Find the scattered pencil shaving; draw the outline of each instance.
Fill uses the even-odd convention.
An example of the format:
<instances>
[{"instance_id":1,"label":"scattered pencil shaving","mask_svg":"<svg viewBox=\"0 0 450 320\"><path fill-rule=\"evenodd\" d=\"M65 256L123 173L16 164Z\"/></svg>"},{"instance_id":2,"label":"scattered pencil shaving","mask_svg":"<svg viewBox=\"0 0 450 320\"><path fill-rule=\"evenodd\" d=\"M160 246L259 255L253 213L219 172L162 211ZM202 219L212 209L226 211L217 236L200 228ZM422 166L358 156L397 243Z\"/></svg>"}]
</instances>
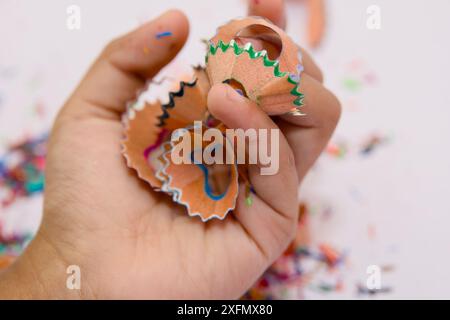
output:
<instances>
[{"instance_id":1,"label":"scattered pencil shaving","mask_svg":"<svg viewBox=\"0 0 450 320\"><path fill-rule=\"evenodd\" d=\"M160 101L139 104L131 103L124 120L125 128L125 137L123 143L123 153L129 167L136 170L138 177L146 181L157 191L165 193L175 202L186 207L189 215L198 216L204 221L214 218L222 219L235 208L239 182L246 181L246 170L240 170L235 162L220 169L217 165L205 166L194 164L174 165L170 153L177 146L169 141L171 136L180 129L186 129L189 133L195 121L202 121L206 128L226 129L221 123L211 117L207 109L207 96L212 84L227 82L243 95L255 102L269 115L293 114L300 115L304 97L299 88L303 70L300 49L282 30L263 18L251 17L231 21L217 30L217 34L209 41L206 56L206 67L194 67L191 80L181 81L175 89L168 93L168 100L165 104ZM247 184L245 202L249 206L253 204L252 186ZM169 36L166 31L155 35L160 38ZM273 59L272 54L279 54Z\"/></svg>"},{"instance_id":2,"label":"scattered pencil shaving","mask_svg":"<svg viewBox=\"0 0 450 320\"><path fill-rule=\"evenodd\" d=\"M253 202L252 194L255 194L255 192L252 186L247 181L245 188L246 188L245 193L245 201L247 206L252 206Z\"/></svg>"},{"instance_id":3,"label":"scattered pencil shaving","mask_svg":"<svg viewBox=\"0 0 450 320\"><path fill-rule=\"evenodd\" d=\"M355 59L348 63L344 71L345 73L342 77L342 87L351 94L355 94L360 93L363 89L376 86L378 82L378 76L372 69L368 67L367 63L359 59Z\"/></svg>"},{"instance_id":4,"label":"scattered pencil shaving","mask_svg":"<svg viewBox=\"0 0 450 320\"><path fill-rule=\"evenodd\" d=\"M334 246L326 242L313 245L309 234L309 217L314 214L310 203L301 202L299 209L299 219L297 236L288 249L265 273L243 297L243 299L251 300L294 299L317 298L317 295L337 297L341 297L356 293L359 297L380 295L389 293L393 291L393 286L384 286L379 290L371 290L361 284L362 282L353 282L349 274L351 264L348 256L347 251L339 250ZM391 264L384 264L379 266L383 274L395 271L395 266ZM327 208L332 207L327 204Z\"/></svg>"},{"instance_id":5,"label":"scattered pencil shaving","mask_svg":"<svg viewBox=\"0 0 450 320\"><path fill-rule=\"evenodd\" d=\"M158 40L163 38L172 36L172 32L168 31L164 31L164 32L157 33L156 36L156 37Z\"/></svg>"},{"instance_id":6,"label":"scattered pencil shaving","mask_svg":"<svg viewBox=\"0 0 450 320\"><path fill-rule=\"evenodd\" d=\"M0 158L0 207L7 207L14 203L18 198L27 197L43 191L44 185L44 175L47 135L37 137L29 138L22 142L8 147L5 155Z\"/></svg>"},{"instance_id":7,"label":"scattered pencil shaving","mask_svg":"<svg viewBox=\"0 0 450 320\"><path fill-rule=\"evenodd\" d=\"M32 240L33 236L31 233L18 233L6 234L3 229L2 225L0 223L0 255L19 256L28 243Z\"/></svg>"},{"instance_id":8,"label":"scattered pencil shaving","mask_svg":"<svg viewBox=\"0 0 450 320\"><path fill-rule=\"evenodd\" d=\"M352 92L357 92L362 89L363 83L357 79L350 77L348 77L343 79L343 86L348 90Z\"/></svg>"},{"instance_id":9,"label":"scattered pencil shaving","mask_svg":"<svg viewBox=\"0 0 450 320\"><path fill-rule=\"evenodd\" d=\"M351 198L356 202L362 204L366 203L367 201L360 190L361 189L355 186L350 186L348 190L348 192Z\"/></svg>"},{"instance_id":10,"label":"scattered pencil shaving","mask_svg":"<svg viewBox=\"0 0 450 320\"><path fill-rule=\"evenodd\" d=\"M386 144L390 141L387 137L376 134L373 134L364 142L360 150L360 154L364 156L366 156L370 155L377 149L382 145Z\"/></svg>"},{"instance_id":11,"label":"scattered pencil shaving","mask_svg":"<svg viewBox=\"0 0 450 320\"><path fill-rule=\"evenodd\" d=\"M348 151L348 148L346 143L340 142L338 143L330 143L325 150L326 154L327 154L334 158L341 159L345 157Z\"/></svg>"},{"instance_id":12,"label":"scattered pencil shaving","mask_svg":"<svg viewBox=\"0 0 450 320\"><path fill-rule=\"evenodd\" d=\"M29 233L5 233L1 221L0 222L0 270L7 268L16 258L16 257L20 256L23 251L28 244L33 238L33 234Z\"/></svg>"},{"instance_id":13,"label":"scattered pencil shaving","mask_svg":"<svg viewBox=\"0 0 450 320\"><path fill-rule=\"evenodd\" d=\"M381 267L381 271L387 273L389 273L395 271L395 269L396 269L394 265L390 264L385 264L387 265L382 265Z\"/></svg>"},{"instance_id":14,"label":"scattered pencil shaving","mask_svg":"<svg viewBox=\"0 0 450 320\"><path fill-rule=\"evenodd\" d=\"M324 292L339 291L343 290L344 286L343 280L345 267L345 262L346 256L328 245L326 245L326 252L319 248L309 246L307 247L297 247L290 252L287 252L281 257L274 264L247 293L243 298L252 300L267 299L276 299L285 298L296 299L302 296L306 290L311 290ZM290 295L286 297L286 291L283 295L283 290L291 291ZM327 251L332 251L332 254Z\"/></svg>"},{"instance_id":15,"label":"scattered pencil shaving","mask_svg":"<svg viewBox=\"0 0 450 320\"><path fill-rule=\"evenodd\" d=\"M325 149L324 154L333 158L338 159L343 159L350 155L358 154L365 157L372 155L380 147L389 143L392 141L392 138L386 135L382 134L378 134L374 133L376 134L371 134L366 137L362 139L362 143L355 144L342 139L338 141L330 142Z\"/></svg>"},{"instance_id":16,"label":"scattered pencil shaving","mask_svg":"<svg viewBox=\"0 0 450 320\"><path fill-rule=\"evenodd\" d=\"M344 290L344 280L347 269L347 255L345 252L338 250L333 246L327 243L322 243L318 245L312 245L309 235L308 217L311 213L310 205L302 201L299 207L299 220L297 233L297 237L283 255L275 262L246 294L243 298L252 300L269 299L296 299L303 298L310 292L318 292L324 294L332 292L339 292Z\"/></svg>"},{"instance_id":17,"label":"scattered pencil shaving","mask_svg":"<svg viewBox=\"0 0 450 320\"><path fill-rule=\"evenodd\" d=\"M367 226L367 230L368 238L371 240L375 240L377 235L377 229L375 225L374 224L370 224Z\"/></svg>"},{"instance_id":18,"label":"scattered pencil shaving","mask_svg":"<svg viewBox=\"0 0 450 320\"><path fill-rule=\"evenodd\" d=\"M39 118L44 119L47 114L47 109L44 103L43 102L38 100L35 105L34 104L33 111L34 115L38 117Z\"/></svg>"}]
</instances>

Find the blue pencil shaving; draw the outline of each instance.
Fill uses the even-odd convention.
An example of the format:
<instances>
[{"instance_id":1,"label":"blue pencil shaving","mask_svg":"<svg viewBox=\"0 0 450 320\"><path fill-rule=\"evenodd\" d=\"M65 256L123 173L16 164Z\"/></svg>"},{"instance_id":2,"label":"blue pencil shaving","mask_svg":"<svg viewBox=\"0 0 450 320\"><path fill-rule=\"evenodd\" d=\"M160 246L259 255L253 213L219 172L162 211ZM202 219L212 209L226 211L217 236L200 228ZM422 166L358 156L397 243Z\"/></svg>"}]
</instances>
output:
<instances>
[{"instance_id":1,"label":"blue pencil shaving","mask_svg":"<svg viewBox=\"0 0 450 320\"><path fill-rule=\"evenodd\" d=\"M239 95L244 96L244 95L243 91L239 89L235 89L235 90Z\"/></svg>"},{"instance_id":2,"label":"blue pencil shaving","mask_svg":"<svg viewBox=\"0 0 450 320\"><path fill-rule=\"evenodd\" d=\"M159 39L170 36L172 36L172 32L168 31L164 31L166 32L163 32L156 34L156 38Z\"/></svg>"},{"instance_id":3,"label":"blue pencil shaving","mask_svg":"<svg viewBox=\"0 0 450 320\"><path fill-rule=\"evenodd\" d=\"M6 154L0 157L0 209L7 207L20 197L28 197L43 191L44 187L44 178L45 158L47 143L47 135L35 137L27 139L18 144L7 147Z\"/></svg>"}]
</instances>

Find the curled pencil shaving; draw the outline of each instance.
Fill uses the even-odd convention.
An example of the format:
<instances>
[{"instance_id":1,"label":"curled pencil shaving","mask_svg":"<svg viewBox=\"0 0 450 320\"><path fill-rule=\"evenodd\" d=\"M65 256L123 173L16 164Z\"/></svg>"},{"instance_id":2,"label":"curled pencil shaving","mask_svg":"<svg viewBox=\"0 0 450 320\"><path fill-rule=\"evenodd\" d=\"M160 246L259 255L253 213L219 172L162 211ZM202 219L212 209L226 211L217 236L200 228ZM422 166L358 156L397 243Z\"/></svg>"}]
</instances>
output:
<instances>
[{"instance_id":1,"label":"curled pencil shaving","mask_svg":"<svg viewBox=\"0 0 450 320\"><path fill-rule=\"evenodd\" d=\"M159 101L132 108L125 122L125 137L123 143L123 153L129 167L136 170L138 177L148 182L154 190L165 193L171 197L173 201L186 207L189 216L199 216L204 222L214 218L223 219L235 208L240 182L245 184L245 202L249 207L253 204L255 192L249 181L245 165L233 163L207 165L200 162L185 161L180 164L173 156L173 152L180 146L176 139L194 141L197 134L195 124L200 121L205 129L212 128L225 132L225 126L209 114L207 106L207 98L210 87L217 83L228 83L243 95L257 104L269 115L300 114L304 97L300 90L301 77L303 70L299 48L283 31L263 18L253 17L233 20L218 29L217 34L210 40L206 55L206 67L194 66L191 81L181 81L176 89L168 93L168 98L166 104ZM225 136L223 141L201 146L198 151L192 144L191 160L208 148L218 149L228 147L234 153L233 147L228 146L229 142Z\"/></svg>"}]
</instances>

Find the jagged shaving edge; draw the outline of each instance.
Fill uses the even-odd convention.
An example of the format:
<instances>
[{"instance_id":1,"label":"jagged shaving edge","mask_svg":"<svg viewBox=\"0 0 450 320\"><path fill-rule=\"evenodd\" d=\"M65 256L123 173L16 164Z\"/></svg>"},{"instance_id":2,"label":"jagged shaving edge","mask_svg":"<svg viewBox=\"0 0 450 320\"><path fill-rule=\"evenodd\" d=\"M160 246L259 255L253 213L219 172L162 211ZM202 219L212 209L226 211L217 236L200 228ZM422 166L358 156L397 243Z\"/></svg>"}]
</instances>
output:
<instances>
[{"instance_id":1,"label":"jagged shaving edge","mask_svg":"<svg viewBox=\"0 0 450 320\"><path fill-rule=\"evenodd\" d=\"M304 105L304 94L299 92L300 80L301 79L300 74L296 75L285 72L280 71L279 62L278 60L272 60L269 58L266 50L259 51L255 50L250 42L245 44L246 45L241 48L233 38L228 44L225 43L221 40L218 41L217 45L214 45L214 43L210 42L209 50L205 58L205 62L207 65L208 61L209 55L215 55L220 48L224 54L231 46L233 49L233 53L237 56L245 52L248 54L251 59L255 60L259 58L263 58L263 63L265 67L272 67L274 72L274 76L281 78L287 76L287 81L295 86L290 92L291 95L295 96L293 103L296 106L297 112L300 107ZM298 76L298 80L294 79Z\"/></svg>"},{"instance_id":2,"label":"jagged shaving edge","mask_svg":"<svg viewBox=\"0 0 450 320\"><path fill-rule=\"evenodd\" d=\"M122 124L124 127L124 135L121 139L120 144L121 142L121 154L125 157L127 167L133 170L137 173L138 178L147 183L153 190L158 191L158 188L152 185L151 182L144 178L139 169L139 167L135 166L128 152L129 151L126 143L130 141L130 137L128 133L130 126L129 122L130 118L128 118L128 112L124 112L122 119ZM150 107L149 105L145 105L143 109L135 110L133 117L138 114L146 108ZM126 121L123 119L126 118Z\"/></svg>"},{"instance_id":3,"label":"jagged shaving edge","mask_svg":"<svg viewBox=\"0 0 450 320\"><path fill-rule=\"evenodd\" d=\"M174 92L169 92L169 102L165 104L162 104L161 106L163 113L162 115L158 117L160 121L161 122L157 125L162 128L165 124L165 120L170 116L167 110L167 109L171 109L175 107L175 103L174 99L177 98L181 97L184 95L184 91L185 87L190 87L190 88L194 87L197 83L198 79L196 77L194 80L190 82L186 82L182 81L180 83L180 88L178 91Z\"/></svg>"},{"instance_id":4,"label":"jagged shaving edge","mask_svg":"<svg viewBox=\"0 0 450 320\"><path fill-rule=\"evenodd\" d=\"M162 183L161 191L167 194L172 196L173 201L186 207L187 209L188 215L192 217L197 216L204 222L208 221L215 218L220 220L224 220L230 211L234 210L239 193L239 190L235 195L233 200L233 204L226 210L222 217L216 214L211 215L210 217L205 219L200 212L191 212L191 208L189 203L181 200L182 196L182 190L175 187L170 187L172 180L172 176L167 173L166 171L170 163L169 159L167 158L168 154L172 152L174 145L172 141L167 141L162 145L170 145L169 150L165 151L161 157L163 161L163 166L158 169L155 176L159 179ZM179 128L180 131L173 133L177 136L184 133L189 130L194 128L196 126L190 126L186 128ZM236 166L234 170L237 170Z\"/></svg>"}]
</instances>

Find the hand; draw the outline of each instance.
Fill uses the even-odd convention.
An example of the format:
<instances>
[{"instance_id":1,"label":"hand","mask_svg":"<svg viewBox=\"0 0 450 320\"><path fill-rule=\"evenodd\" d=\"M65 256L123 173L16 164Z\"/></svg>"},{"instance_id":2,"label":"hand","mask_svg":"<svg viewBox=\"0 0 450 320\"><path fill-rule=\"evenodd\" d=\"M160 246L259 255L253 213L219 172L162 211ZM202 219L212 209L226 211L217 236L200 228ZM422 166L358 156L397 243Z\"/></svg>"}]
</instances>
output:
<instances>
[{"instance_id":1,"label":"hand","mask_svg":"<svg viewBox=\"0 0 450 320\"><path fill-rule=\"evenodd\" d=\"M239 298L283 251L295 235L298 208L297 193L298 183L319 154L335 127L339 114L339 105L336 99L322 87L320 73L309 58L305 61L307 75L304 82L308 116L300 119L288 117L277 119L275 123L252 103L241 97L224 85L214 86L209 95L208 104L212 113L230 127L274 128L278 125L284 131L280 143L280 170L276 176L258 176L256 168L250 168L250 179L256 191L252 206L246 206L242 187L235 212L222 221L203 222L187 215L184 208L173 203L167 195L155 192L132 171L126 167L120 147L123 130L120 118L128 101L133 99L138 89L143 87L146 79L151 78L172 59L183 45L188 35L188 22L181 12L173 10L108 45L58 115L51 135L47 164L43 221L40 230L23 255L0 279L0 298L22 297L39 298L136 298L154 299ZM66 289L66 267L77 264L81 270L81 291ZM170 29L172 36L156 40L154 34ZM262 0L258 9L250 7L252 14L266 15ZM231 110L239 108L240 116ZM281 5L278 19L282 19ZM253 115L242 118L242 113ZM243 118L252 119L243 124Z\"/></svg>"}]
</instances>

